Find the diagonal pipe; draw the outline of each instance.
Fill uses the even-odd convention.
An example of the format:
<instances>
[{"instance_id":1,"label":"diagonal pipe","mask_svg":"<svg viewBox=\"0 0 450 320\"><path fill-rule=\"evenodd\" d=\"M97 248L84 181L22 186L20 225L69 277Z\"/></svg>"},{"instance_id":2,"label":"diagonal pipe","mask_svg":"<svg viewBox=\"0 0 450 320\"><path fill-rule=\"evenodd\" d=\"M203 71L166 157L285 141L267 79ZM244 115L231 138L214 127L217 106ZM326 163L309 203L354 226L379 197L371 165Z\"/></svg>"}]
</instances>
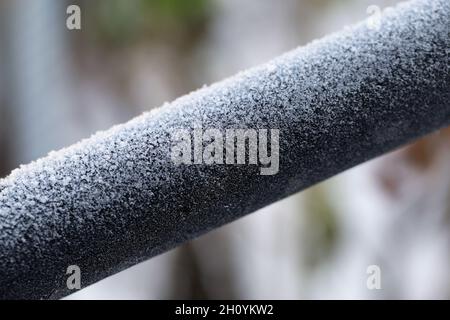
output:
<instances>
[{"instance_id":1,"label":"diagonal pipe","mask_svg":"<svg viewBox=\"0 0 450 320\"><path fill-rule=\"evenodd\" d=\"M83 287L167 250L356 165L382 154L450 124L450 2L446 0L414 0L383 14L376 29L364 22L288 53L270 62L178 99L170 104L76 144L16 170L0 182L0 298L59 298L70 293L66 286L66 269L71 264L81 268ZM183 128L195 133L200 125L204 129L214 128L222 132L229 128L279 129L279 150L272 145L272 160L279 159L279 169L269 174L261 174L260 168L254 165L200 164L175 164L171 156L174 146L173 133Z\"/></svg>"}]
</instances>

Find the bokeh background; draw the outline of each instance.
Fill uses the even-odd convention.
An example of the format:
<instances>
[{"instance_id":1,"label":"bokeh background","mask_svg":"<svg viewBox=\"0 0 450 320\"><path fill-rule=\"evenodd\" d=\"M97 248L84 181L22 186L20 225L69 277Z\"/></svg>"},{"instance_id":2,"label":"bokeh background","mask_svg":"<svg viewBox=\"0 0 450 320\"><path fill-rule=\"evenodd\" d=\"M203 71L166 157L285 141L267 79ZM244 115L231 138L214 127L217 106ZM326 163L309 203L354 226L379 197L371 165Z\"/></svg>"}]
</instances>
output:
<instances>
[{"instance_id":1,"label":"bokeh background","mask_svg":"<svg viewBox=\"0 0 450 320\"><path fill-rule=\"evenodd\" d=\"M5 176L14 168L115 124L120 123L195 89L266 61L284 52L367 17L370 4L383 8L395 5L395 0L100 0L91 1L33 0L0 0L0 177ZM157 299L161 298L276 299L315 299L450 298L450 129L429 136L411 145L357 167L303 192L279 202L162 255L127 270L71 295L68 299ZM71 4L80 5L82 29L69 31L66 27L66 7ZM366 268L377 264L381 270L381 290L368 290Z\"/></svg>"}]
</instances>

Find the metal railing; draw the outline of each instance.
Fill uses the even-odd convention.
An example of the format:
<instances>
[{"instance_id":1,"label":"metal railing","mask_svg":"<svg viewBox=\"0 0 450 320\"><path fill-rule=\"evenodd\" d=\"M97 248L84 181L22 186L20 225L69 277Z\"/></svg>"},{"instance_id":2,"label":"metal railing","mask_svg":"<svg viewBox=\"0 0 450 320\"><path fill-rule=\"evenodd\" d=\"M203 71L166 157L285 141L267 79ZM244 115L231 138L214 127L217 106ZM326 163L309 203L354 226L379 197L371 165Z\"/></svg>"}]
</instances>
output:
<instances>
[{"instance_id":1,"label":"metal railing","mask_svg":"<svg viewBox=\"0 0 450 320\"><path fill-rule=\"evenodd\" d=\"M266 64L185 96L163 107L18 169L0 182L0 298L59 298L69 293L66 284L66 270L69 265L79 265L85 286L176 246L186 241L312 185L349 168L450 124L450 2L446 0L416 0L403 5L381 17L379 28L373 29L364 22L288 53ZM246 129L248 147L243 164L236 164L238 154L224 155L230 146L219 137L231 129ZM174 161L174 147L184 142L191 161ZM196 134L209 134L208 143L218 143L209 149L194 142ZM278 170L261 175L261 167L271 166L277 160ZM271 162L262 161L267 154L260 153L265 141ZM252 132L256 132L258 143L251 148ZM180 132L194 139L190 142L179 136ZM206 161L205 150L215 150ZM260 133L272 133L265 139ZM253 150L257 157L250 161Z\"/></svg>"}]
</instances>

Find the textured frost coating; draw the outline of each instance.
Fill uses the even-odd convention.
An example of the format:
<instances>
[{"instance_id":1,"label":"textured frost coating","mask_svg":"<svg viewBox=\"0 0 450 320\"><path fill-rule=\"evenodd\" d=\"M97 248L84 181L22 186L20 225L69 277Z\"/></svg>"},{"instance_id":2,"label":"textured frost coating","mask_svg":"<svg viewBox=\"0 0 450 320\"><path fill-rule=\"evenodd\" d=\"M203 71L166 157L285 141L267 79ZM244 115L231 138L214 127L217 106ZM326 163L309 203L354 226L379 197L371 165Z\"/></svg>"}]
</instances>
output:
<instances>
[{"instance_id":1,"label":"textured frost coating","mask_svg":"<svg viewBox=\"0 0 450 320\"><path fill-rule=\"evenodd\" d=\"M65 271L69 265L79 265L82 272L82 286L87 285L171 248L185 241L233 220L432 131L450 124L450 0L417 0L402 5L382 18L379 30L372 30L362 23L288 53L266 64L185 96L168 105L67 148L14 171L10 176L0 181L0 298L57 298L67 294ZM280 130L280 167L278 175L262 176L256 166L209 166L205 165L175 166L170 159L171 131L180 128L189 128L201 123L204 128L275 128Z\"/></svg>"}]
</instances>

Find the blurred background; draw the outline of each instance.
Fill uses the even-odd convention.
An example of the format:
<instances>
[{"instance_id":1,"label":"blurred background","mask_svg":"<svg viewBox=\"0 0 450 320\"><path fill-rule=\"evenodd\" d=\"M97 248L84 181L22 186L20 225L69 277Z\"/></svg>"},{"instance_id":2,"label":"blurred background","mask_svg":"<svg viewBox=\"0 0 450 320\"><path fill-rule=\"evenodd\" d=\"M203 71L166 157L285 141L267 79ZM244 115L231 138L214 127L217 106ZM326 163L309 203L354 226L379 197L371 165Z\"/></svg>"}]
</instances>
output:
<instances>
[{"instance_id":1,"label":"blurred background","mask_svg":"<svg viewBox=\"0 0 450 320\"><path fill-rule=\"evenodd\" d=\"M369 6L376 5L382 8L395 5L395 0L106 0L87 1L35 0L0 0L0 176L4 177L14 168L115 124L120 123L195 89L266 61L284 52L367 17ZM445 129L402 149L359 166L314 187L270 206L167 253L140 264L71 295L67 299L179 299L200 298L223 299L369 299L450 298L450 129ZM68 30L66 9L71 3L81 7L81 30ZM366 268L375 264L381 269L381 290L368 290Z\"/></svg>"}]
</instances>

